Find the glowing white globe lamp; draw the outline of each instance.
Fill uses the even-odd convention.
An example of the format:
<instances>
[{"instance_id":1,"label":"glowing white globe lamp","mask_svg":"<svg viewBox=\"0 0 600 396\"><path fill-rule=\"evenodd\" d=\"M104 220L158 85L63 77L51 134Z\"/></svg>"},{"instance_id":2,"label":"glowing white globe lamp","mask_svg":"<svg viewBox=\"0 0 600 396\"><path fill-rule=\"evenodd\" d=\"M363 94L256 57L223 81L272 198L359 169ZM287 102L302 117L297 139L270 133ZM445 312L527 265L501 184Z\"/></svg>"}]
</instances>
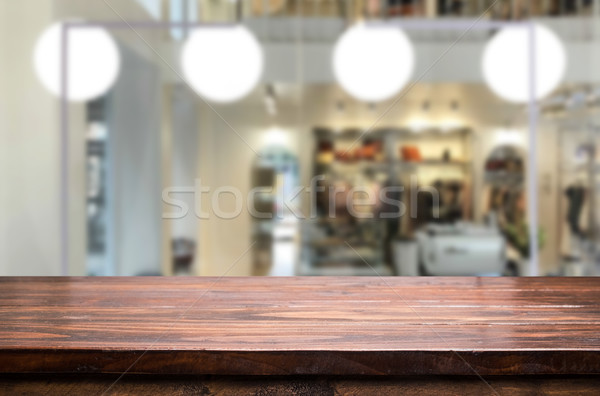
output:
<instances>
[{"instance_id":1,"label":"glowing white globe lamp","mask_svg":"<svg viewBox=\"0 0 600 396\"><path fill-rule=\"evenodd\" d=\"M376 102L388 99L398 93L405 85L412 75L415 59L413 47L408 37L400 28L393 26L367 26L363 23L359 23L345 31L336 43L333 54L333 71L337 81L347 93L359 100L371 102Z\"/></svg>"},{"instance_id":2,"label":"glowing white globe lamp","mask_svg":"<svg viewBox=\"0 0 600 396\"><path fill-rule=\"evenodd\" d=\"M67 73L67 100L72 101L84 101L96 98L106 93L115 82L120 70L120 53L114 40L105 29L98 27L77 26L68 28L66 53L67 57L66 69ZM62 76L62 42L63 22L58 22L45 29L38 39L34 51L34 68L38 78L44 87L54 95L61 96Z\"/></svg>"},{"instance_id":3,"label":"glowing white globe lamp","mask_svg":"<svg viewBox=\"0 0 600 396\"><path fill-rule=\"evenodd\" d=\"M531 29L527 26L521 26L507 27L498 32L487 44L483 54L482 63L482 69L485 81L494 93L505 100L518 103L524 103L530 100L530 63L532 52L534 56L535 74L534 84L535 88L534 99L542 99L556 88L563 79L567 62L565 49L563 44L556 34L543 25L535 24L533 30L534 45L531 51Z\"/></svg>"},{"instance_id":4,"label":"glowing white globe lamp","mask_svg":"<svg viewBox=\"0 0 600 396\"><path fill-rule=\"evenodd\" d=\"M264 61L262 48L253 34L245 27L240 25L229 27L202 27L195 29L183 46L181 61L182 68L185 79L198 94L211 101L218 102L232 102L240 99L247 95L258 83L262 74Z\"/></svg>"}]
</instances>

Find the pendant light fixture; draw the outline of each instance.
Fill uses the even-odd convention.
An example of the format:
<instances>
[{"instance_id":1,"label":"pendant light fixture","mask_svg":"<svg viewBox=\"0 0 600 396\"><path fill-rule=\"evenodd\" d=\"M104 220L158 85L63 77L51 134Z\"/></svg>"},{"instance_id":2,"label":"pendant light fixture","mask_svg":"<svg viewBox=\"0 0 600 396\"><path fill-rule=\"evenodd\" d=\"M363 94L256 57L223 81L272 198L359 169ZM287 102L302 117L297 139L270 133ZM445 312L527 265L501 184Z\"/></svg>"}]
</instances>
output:
<instances>
[{"instance_id":1,"label":"pendant light fixture","mask_svg":"<svg viewBox=\"0 0 600 396\"><path fill-rule=\"evenodd\" d=\"M234 26L204 27L197 27L184 44L181 57L181 63L184 76L192 88L201 96L213 102L232 102L240 99L247 95L258 83L262 74L264 61L262 48L253 34L245 27L241 25Z\"/></svg>"},{"instance_id":2,"label":"pendant light fixture","mask_svg":"<svg viewBox=\"0 0 600 396\"><path fill-rule=\"evenodd\" d=\"M414 50L408 37L400 28L390 25L367 26L363 23L359 23L346 30L338 40L333 51L333 71L337 81L346 92L357 99L367 102L379 102L390 98L397 94L405 85L411 77L414 65Z\"/></svg>"},{"instance_id":3,"label":"pendant light fixture","mask_svg":"<svg viewBox=\"0 0 600 396\"><path fill-rule=\"evenodd\" d=\"M107 92L115 82L120 70L120 54L117 46L111 35L104 28L89 26L78 26L70 27L65 37L67 45L65 49L67 57L66 66L62 63L64 22L59 22L52 25L42 32L36 43L34 51L34 68L38 78L47 90L58 97L62 95L62 67L66 67L66 96L69 101L84 101L96 98Z\"/></svg>"},{"instance_id":4,"label":"pendant light fixture","mask_svg":"<svg viewBox=\"0 0 600 396\"><path fill-rule=\"evenodd\" d=\"M567 62L565 49L563 44L556 34L546 27L536 23L532 28L526 25L506 27L498 32L487 44L483 54L482 63L483 76L490 89L498 96L510 102L524 103L530 100L530 89L534 88L534 99L542 99L556 88L563 79ZM530 84L530 61L533 55L534 62L534 84ZM531 34L533 30L533 38Z\"/></svg>"}]
</instances>

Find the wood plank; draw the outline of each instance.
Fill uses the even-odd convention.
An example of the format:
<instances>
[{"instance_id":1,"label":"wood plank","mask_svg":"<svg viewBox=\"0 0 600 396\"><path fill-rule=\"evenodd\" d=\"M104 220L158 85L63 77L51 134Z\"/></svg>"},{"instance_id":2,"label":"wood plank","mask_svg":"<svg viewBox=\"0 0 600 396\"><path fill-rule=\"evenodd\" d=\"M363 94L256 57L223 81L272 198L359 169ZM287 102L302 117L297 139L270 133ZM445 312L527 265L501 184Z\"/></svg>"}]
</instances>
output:
<instances>
[{"instance_id":1,"label":"wood plank","mask_svg":"<svg viewBox=\"0 0 600 396\"><path fill-rule=\"evenodd\" d=\"M68 394L89 395L208 395L230 396L281 395L312 396L319 395L377 395L381 396L468 395L478 396L487 395L541 395L560 396L565 395L596 396L600 387L600 377L493 377L484 378L490 386L476 377L364 377L359 379L344 377L230 377L211 377L165 376L150 378L146 376L125 376L113 385L117 376L61 376L22 376L0 377L0 395L64 395Z\"/></svg>"},{"instance_id":2,"label":"wood plank","mask_svg":"<svg viewBox=\"0 0 600 396\"><path fill-rule=\"evenodd\" d=\"M562 374L600 374L600 281L596 278L462 278L458 277L386 278L327 277L253 278L69 278L0 278L0 373L120 373L135 363L129 372L143 374L254 375L474 375Z\"/></svg>"}]
</instances>

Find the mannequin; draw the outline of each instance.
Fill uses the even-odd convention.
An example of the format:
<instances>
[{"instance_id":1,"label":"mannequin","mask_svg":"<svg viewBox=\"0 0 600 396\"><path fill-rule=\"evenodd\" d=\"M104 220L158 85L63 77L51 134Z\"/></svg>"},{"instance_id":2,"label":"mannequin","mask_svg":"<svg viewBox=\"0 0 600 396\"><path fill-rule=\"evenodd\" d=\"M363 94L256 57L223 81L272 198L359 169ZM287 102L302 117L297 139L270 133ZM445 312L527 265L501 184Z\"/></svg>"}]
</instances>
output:
<instances>
[{"instance_id":1,"label":"mannequin","mask_svg":"<svg viewBox=\"0 0 600 396\"><path fill-rule=\"evenodd\" d=\"M578 237L582 237L582 231L579 222L580 217L585 201L586 188L582 180L579 179L565 190L565 194L568 200L568 208L566 221L572 234Z\"/></svg>"}]
</instances>

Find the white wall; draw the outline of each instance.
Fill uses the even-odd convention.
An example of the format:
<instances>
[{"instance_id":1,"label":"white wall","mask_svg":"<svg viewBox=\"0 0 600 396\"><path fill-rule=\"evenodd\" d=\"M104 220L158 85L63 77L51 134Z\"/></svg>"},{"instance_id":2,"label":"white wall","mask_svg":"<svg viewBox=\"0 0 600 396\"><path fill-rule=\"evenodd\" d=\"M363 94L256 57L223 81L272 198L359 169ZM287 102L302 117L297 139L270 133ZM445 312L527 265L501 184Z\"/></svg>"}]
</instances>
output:
<instances>
[{"instance_id":1,"label":"white wall","mask_svg":"<svg viewBox=\"0 0 600 396\"><path fill-rule=\"evenodd\" d=\"M55 0L51 1L22 0L0 2L0 176L3 184L0 193L0 275L61 275L60 202L60 167L59 102L42 87L34 74L32 63L33 48L40 33L54 21L67 17L77 17L89 20L114 20L118 18L103 1ZM85 275L85 250L84 133L84 114L82 105L69 105L71 137L69 144L69 229L69 275ZM143 8L132 0L112 2L122 16L129 19L142 20L150 18ZM114 35L147 57L155 56L133 32L122 32ZM159 33L144 37L153 44Z\"/></svg>"},{"instance_id":2,"label":"white wall","mask_svg":"<svg viewBox=\"0 0 600 396\"><path fill-rule=\"evenodd\" d=\"M58 135L59 115L57 103L40 85L35 78L32 63L32 50L38 34L53 17L52 3L33 0L14 1L2 1L0 6L0 106L2 113L0 120L0 145L3 151L0 157L0 179L2 183L2 200L0 204L0 239L4 245L0 250L0 274L5 275L60 275L59 202L59 142Z\"/></svg>"},{"instance_id":3,"label":"white wall","mask_svg":"<svg viewBox=\"0 0 600 396\"><path fill-rule=\"evenodd\" d=\"M251 109L246 106L235 104L230 107L228 111L219 106L217 110L229 124L229 126L205 104L200 104L200 147L199 156L200 160L198 173L203 185L209 186L213 192L219 187L230 185L240 189L244 193L250 190L250 169L256 154L235 134L230 125L253 147L257 147L260 131L256 128L265 125L254 117ZM251 218L244 210L241 215L233 219L222 219L211 214L209 219L198 220L198 252L195 264L197 273L201 275L214 275L219 276L225 273L230 266L235 265L227 275L250 275L252 251L246 252L251 244ZM227 213L234 212L235 208L231 196L224 195L220 201L220 209ZM201 199L202 207L207 210L212 207L211 196L203 193Z\"/></svg>"}]
</instances>

